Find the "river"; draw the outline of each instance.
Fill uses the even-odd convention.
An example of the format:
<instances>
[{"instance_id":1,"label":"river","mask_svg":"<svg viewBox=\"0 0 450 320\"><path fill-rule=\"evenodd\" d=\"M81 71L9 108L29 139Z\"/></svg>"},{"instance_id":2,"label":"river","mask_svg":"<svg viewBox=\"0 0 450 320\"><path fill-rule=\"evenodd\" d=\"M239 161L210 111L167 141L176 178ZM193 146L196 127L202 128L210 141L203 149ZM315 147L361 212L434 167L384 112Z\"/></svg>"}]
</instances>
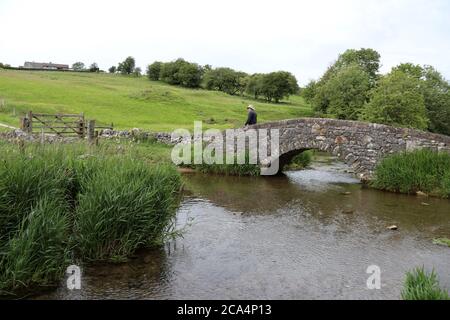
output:
<instances>
[{"instance_id":1,"label":"river","mask_svg":"<svg viewBox=\"0 0 450 320\"><path fill-rule=\"evenodd\" d=\"M322 159L307 170L287 173L279 177L249 178L211 176L196 174L185 175L186 191L177 215L177 228L184 229L183 236L168 242L164 248L142 252L128 262L120 265L98 265L87 267L82 272L82 290L68 291L64 280L58 289L35 297L39 299L346 299L399 299L405 272L415 267L434 268L440 277L442 286L450 287L450 248L434 245L433 238L450 237L450 201L446 200L393 194L369 189L359 184L345 166L334 160ZM371 264L381 268L381 290L368 290L366 283L370 275L365 272ZM387 230L390 225L399 226L397 231Z\"/></svg>"}]
</instances>

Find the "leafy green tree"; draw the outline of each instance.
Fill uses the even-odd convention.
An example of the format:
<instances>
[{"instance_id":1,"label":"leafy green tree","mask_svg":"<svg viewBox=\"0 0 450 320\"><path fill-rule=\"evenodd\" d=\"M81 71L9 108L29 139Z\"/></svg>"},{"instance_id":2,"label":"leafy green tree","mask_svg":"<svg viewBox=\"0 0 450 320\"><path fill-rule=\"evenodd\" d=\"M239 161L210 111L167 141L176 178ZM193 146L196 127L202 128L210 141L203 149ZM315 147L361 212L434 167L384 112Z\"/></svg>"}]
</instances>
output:
<instances>
[{"instance_id":1,"label":"leafy green tree","mask_svg":"<svg viewBox=\"0 0 450 320\"><path fill-rule=\"evenodd\" d=\"M133 73L135 68L135 60L133 57L129 56L123 62L119 63L117 70L119 72L122 74L129 75Z\"/></svg>"},{"instance_id":2,"label":"leafy green tree","mask_svg":"<svg viewBox=\"0 0 450 320\"><path fill-rule=\"evenodd\" d=\"M266 101L271 102L273 99L277 104L281 99L289 97L289 95L297 93L299 90L298 84L296 78L291 73L284 71L277 71L279 72L274 72L264 75L262 79L262 87L261 94L265 97Z\"/></svg>"},{"instance_id":3,"label":"leafy green tree","mask_svg":"<svg viewBox=\"0 0 450 320\"><path fill-rule=\"evenodd\" d=\"M368 74L357 64L353 64L343 68L338 72L320 89L327 98L328 104L327 113L334 116L339 119L357 120L359 118L361 111L368 100L370 89L370 79Z\"/></svg>"},{"instance_id":4,"label":"leafy green tree","mask_svg":"<svg viewBox=\"0 0 450 320\"><path fill-rule=\"evenodd\" d=\"M312 103L313 100L317 92L317 82L313 80L311 80L305 87L300 90L300 94L308 103Z\"/></svg>"},{"instance_id":5,"label":"leafy green tree","mask_svg":"<svg viewBox=\"0 0 450 320\"><path fill-rule=\"evenodd\" d=\"M89 71L92 72L99 72L100 70L97 64L97 62L96 64L95 62L91 64L89 68Z\"/></svg>"},{"instance_id":6,"label":"leafy green tree","mask_svg":"<svg viewBox=\"0 0 450 320\"><path fill-rule=\"evenodd\" d=\"M136 67L135 69L134 67L133 76L138 77L140 77L142 72L142 71L140 67Z\"/></svg>"},{"instance_id":7,"label":"leafy green tree","mask_svg":"<svg viewBox=\"0 0 450 320\"><path fill-rule=\"evenodd\" d=\"M311 102L315 111L322 114L327 114L330 101L330 97L327 96L327 91L325 87L330 80L338 74L341 70L353 65L357 65L368 75L370 88L374 88L376 85L379 78L380 58L380 54L376 51L372 49L363 49L358 50L350 49L339 55L337 61L329 67L319 81L315 82L313 87L308 91L310 95L308 98Z\"/></svg>"},{"instance_id":8,"label":"leafy green tree","mask_svg":"<svg viewBox=\"0 0 450 320\"><path fill-rule=\"evenodd\" d=\"M422 129L426 129L428 125L428 118L426 113L425 102L420 86L420 80L407 74L403 71L395 70L385 76L380 80L377 88L373 89L371 101L366 105L362 114L361 119L372 122L386 124L396 126L401 126Z\"/></svg>"},{"instance_id":9,"label":"leafy green tree","mask_svg":"<svg viewBox=\"0 0 450 320\"><path fill-rule=\"evenodd\" d=\"M160 76L163 63L158 61L155 61L155 62L147 66L147 75L150 80L157 81L160 79Z\"/></svg>"},{"instance_id":10,"label":"leafy green tree","mask_svg":"<svg viewBox=\"0 0 450 320\"><path fill-rule=\"evenodd\" d=\"M117 69L116 66L112 66L108 69L109 73L113 74L116 73Z\"/></svg>"},{"instance_id":11,"label":"leafy green tree","mask_svg":"<svg viewBox=\"0 0 450 320\"><path fill-rule=\"evenodd\" d=\"M249 77L247 81L246 86L245 92L250 95L254 97L255 100L259 98L259 97L262 93L262 88L264 75L262 74L253 74L253 75Z\"/></svg>"},{"instance_id":12,"label":"leafy green tree","mask_svg":"<svg viewBox=\"0 0 450 320\"><path fill-rule=\"evenodd\" d=\"M414 64L410 63L403 63L393 68L392 71L399 71L404 72L404 73L417 79L422 79L424 75L424 69L419 65Z\"/></svg>"},{"instance_id":13,"label":"leafy green tree","mask_svg":"<svg viewBox=\"0 0 450 320\"><path fill-rule=\"evenodd\" d=\"M208 71L205 73L203 83L204 87L209 90L216 90L224 92L231 95L235 95L244 91L245 89L245 82L244 78L246 78L247 74L243 72L239 72L234 70L230 68L217 68Z\"/></svg>"},{"instance_id":14,"label":"leafy green tree","mask_svg":"<svg viewBox=\"0 0 450 320\"><path fill-rule=\"evenodd\" d=\"M81 71L85 70L85 64L82 62L77 62L72 65L72 69L76 71Z\"/></svg>"},{"instance_id":15,"label":"leafy green tree","mask_svg":"<svg viewBox=\"0 0 450 320\"><path fill-rule=\"evenodd\" d=\"M185 87L192 88L198 88L200 85L202 80L202 76L203 72L201 67L198 64L186 62L182 64L181 65L176 75L178 81L180 85Z\"/></svg>"},{"instance_id":16,"label":"leafy green tree","mask_svg":"<svg viewBox=\"0 0 450 320\"><path fill-rule=\"evenodd\" d=\"M424 81L422 88L427 114L430 120L428 128L431 132L450 135L450 84L437 70L430 66L425 66L423 73Z\"/></svg>"},{"instance_id":17,"label":"leafy green tree","mask_svg":"<svg viewBox=\"0 0 450 320\"><path fill-rule=\"evenodd\" d=\"M191 88L195 88L199 87L201 82L203 71L201 67L197 64L188 62L181 58L174 61L162 64L160 74L160 79L165 82L174 85L179 85Z\"/></svg>"},{"instance_id":18,"label":"leafy green tree","mask_svg":"<svg viewBox=\"0 0 450 320\"><path fill-rule=\"evenodd\" d=\"M372 86L375 84L378 78L378 74L380 66L380 60L381 56L378 52L372 49L368 48L363 48L359 50L350 49L341 54L335 64L334 68L336 72L340 69L350 65L355 64L359 65L368 75Z\"/></svg>"}]
</instances>

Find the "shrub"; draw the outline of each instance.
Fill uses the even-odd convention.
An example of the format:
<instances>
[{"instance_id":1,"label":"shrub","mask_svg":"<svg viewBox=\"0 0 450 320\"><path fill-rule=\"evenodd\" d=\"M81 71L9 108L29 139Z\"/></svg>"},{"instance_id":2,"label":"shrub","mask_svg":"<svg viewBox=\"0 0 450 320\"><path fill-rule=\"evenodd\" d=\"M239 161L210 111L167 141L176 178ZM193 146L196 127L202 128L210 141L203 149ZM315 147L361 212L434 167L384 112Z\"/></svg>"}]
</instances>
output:
<instances>
[{"instance_id":1,"label":"shrub","mask_svg":"<svg viewBox=\"0 0 450 320\"><path fill-rule=\"evenodd\" d=\"M447 291L440 288L436 273L435 274L434 269L431 273L427 273L423 268L419 268L407 273L405 282L403 290L401 294L403 300L448 300L450 299L449 295Z\"/></svg>"},{"instance_id":2,"label":"shrub","mask_svg":"<svg viewBox=\"0 0 450 320\"><path fill-rule=\"evenodd\" d=\"M419 191L443 197L450 197L450 154L444 153L438 153L425 149L412 152L406 152L390 156L382 160L375 170L374 180L371 182L371 186L379 189L410 194L414 194Z\"/></svg>"}]
</instances>

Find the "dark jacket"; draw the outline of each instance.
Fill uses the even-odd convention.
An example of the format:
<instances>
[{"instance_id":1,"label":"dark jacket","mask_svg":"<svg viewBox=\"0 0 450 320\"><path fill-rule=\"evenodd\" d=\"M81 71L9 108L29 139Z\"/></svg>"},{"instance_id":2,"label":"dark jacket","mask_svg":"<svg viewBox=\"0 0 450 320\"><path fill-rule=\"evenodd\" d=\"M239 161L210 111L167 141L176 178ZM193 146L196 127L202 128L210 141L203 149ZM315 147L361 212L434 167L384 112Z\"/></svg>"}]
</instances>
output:
<instances>
[{"instance_id":1,"label":"dark jacket","mask_svg":"<svg viewBox=\"0 0 450 320\"><path fill-rule=\"evenodd\" d=\"M257 114L254 110L250 110L248 113L248 117L246 122L245 125L253 125L257 124Z\"/></svg>"}]
</instances>

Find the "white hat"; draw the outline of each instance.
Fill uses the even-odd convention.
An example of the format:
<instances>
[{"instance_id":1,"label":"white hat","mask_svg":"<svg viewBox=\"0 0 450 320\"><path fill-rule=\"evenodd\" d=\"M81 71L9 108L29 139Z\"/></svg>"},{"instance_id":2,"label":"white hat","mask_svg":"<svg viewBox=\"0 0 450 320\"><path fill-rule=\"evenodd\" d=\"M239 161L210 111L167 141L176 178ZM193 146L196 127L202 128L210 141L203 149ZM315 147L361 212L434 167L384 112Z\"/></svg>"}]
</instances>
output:
<instances>
[{"instance_id":1,"label":"white hat","mask_svg":"<svg viewBox=\"0 0 450 320\"><path fill-rule=\"evenodd\" d=\"M246 108L249 109L256 111L255 110L255 109L253 105L250 105Z\"/></svg>"}]
</instances>

